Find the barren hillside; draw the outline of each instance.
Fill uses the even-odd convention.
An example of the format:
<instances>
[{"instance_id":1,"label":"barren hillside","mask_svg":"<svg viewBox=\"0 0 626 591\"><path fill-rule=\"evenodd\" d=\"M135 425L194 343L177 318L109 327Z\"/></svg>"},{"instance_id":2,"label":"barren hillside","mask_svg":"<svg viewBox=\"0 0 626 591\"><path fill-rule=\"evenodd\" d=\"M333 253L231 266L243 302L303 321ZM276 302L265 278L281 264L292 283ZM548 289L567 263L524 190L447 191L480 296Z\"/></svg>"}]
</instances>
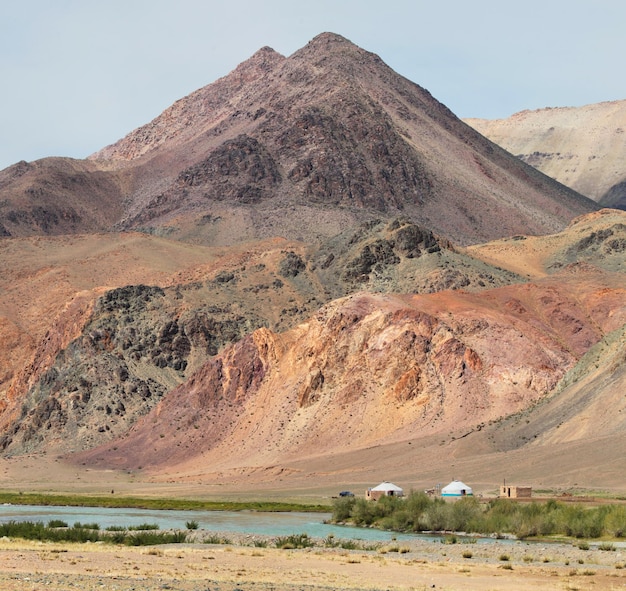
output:
<instances>
[{"instance_id":1,"label":"barren hillside","mask_svg":"<svg viewBox=\"0 0 626 591\"><path fill-rule=\"evenodd\" d=\"M2 403L0 417L2 447L13 453L46 449L81 450L121 434L142 415L149 411L168 390L185 381L194 370L224 347L263 325L276 330L287 330L333 299L365 289L380 292L431 292L454 288L477 291L524 280L517 275L459 252L448 242L404 219L364 224L315 247L278 239L226 249L201 247L137 234L73 237L9 240L0 258L9 271L0 298L4 324L1 332L11 346L3 350Z\"/></svg>"},{"instance_id":2,"label":"barren hillside","mask_svg":"<svg viewBox=\"0 0 626 591\"><path fill-rule=\"evenodd\" d=\"M33 164L21 163L0 172L0 233L6 236L48 235L111 230L138 230L197 243L223 245L278 236L310 242L328 238L366 220L404 216L457 243L475 243L517 233L538 234L560 230L572 217L594 210L596 204L527 166L471 129L422 88L391 70L379 57L360 48L338 35L325 32L287 58L265 46L226 76L181 99L155 119L84 162L50 158Z\"/></svg>"},{"instance_id":3,"label":"barren hillside","mask_svg":"<svg viewBox=\"0 0 626 591\"><path fill-rule=\"evenodd\" d=\"M250 476L271 466L280 467L312 458L332 464L331 457L402 442L422 446L436 437L440 444L449 445L509 415L530 408L542 400L587 351L605 335L626 323L625 292L621 279L594 277L582 281L577 273L569 278L558 276L520 288L511 286L473 296L451 292L423 296L357 295L335 302L295 329L279 335L262 328L202 367L186 384L168 394L156 409L126 435L105 447L79 455L77 459L92 466L132 470L143 469L157 475L201 478L211 483L227 472ZM606 451L599 463L613 461L613 453ZM623 437L622 423L614 423L618 437ZM396 457L387 460L397 466L403 459ZM361 466L353 466L353 478Z\"/></svg>"},{"instance_id":4,"label":"barren hillside","mask_svg":"<svg viewBox=\"0 0 626 591\"><path fill-rule=\"evenodd\" d=\"M626 100L587 105L583 107L563 107L519 112L506 119L494 120L470 119L464 120L479 132L521 159L553 178L607 207L626 208L626 206Z\"/></svg>"},{"instance_id":5,"label":"barren hillside","mask_svg":"<svg viewBox=\"0 0 626 591\"><path fill-rule=\"evenodd\" d=\"M364 459L373 448L404 450L393 456L376 455L368 466L344 466L344 477L356 479L386 466L402 474L403 453L440 444L492 474L481 462L507 451L528 449L536 461L552 452L554 420L540 417L549 412L572 425L585 421L585 428L561 439L570 446L610 431L620 443L624 437L622 414L596 412L617 395L617 412L621 407L620 396L609 388L619 382L619 345L603 358L601 342L620 343L626 316L626 290L623 270L604 270L583 260L550 268L558 254L585 251L579 248L585 237L598 236L607 226L615 228L611 236L621 248L619 258L623 267L626 225L620 212L610 210L578 220L560 235L537 238L529 250L542 253L543 279L470 294L460 291L417 296L358 294L328 304L303 324L281 335L262 328L205 364L187 383L169 393L155 409L123 438L76 458L94 466L149 470L154 478L200 479L209 482L233 478L253 482L265 479L269 466L282 471L285 480L305 478L307 460L317 467L338 455ZM618 461L621 443L611 451L592 445L576 477L590 483L594 473ZM523 417L525 430L508 428L505 419L511 415ZM574 382L584 381L588 388L572 390ZM471 449L464 447L464 439L472 439ZM597 367L588 362L595 355ZM515 243L526 246L521 236ZM435 462L442 468L443 456Z\"/></svg>"},{"instance_id":6,"label":"barren hillside","mask_svg":"<svg viewBox=\"0 0 626 591\"><path fill-rule=\"evenodd\" d=\"M465 124L422 88L396 74L377 57L336 34L323 33L288 58L264 47L226 76L181 99L154 120L84 161L59 158L17 164L0 172L0 447L8 465L20 457L47 469L29 477L31 483L53 476L47 458L104 483L108 477L155 486L277 488L330 488L381 479L415 478L417 464L424 485L455 475L448 472L459 465L474 482L494 484L507 469L536 482L559 479L590 483L600 474L607 487L621 485L614 469L626 447L621 397L624 326L626 322L626 212L603 208L506 152ZM613 446L604 450L600 432L613 436Z\"/></svg>"}]
</instances>

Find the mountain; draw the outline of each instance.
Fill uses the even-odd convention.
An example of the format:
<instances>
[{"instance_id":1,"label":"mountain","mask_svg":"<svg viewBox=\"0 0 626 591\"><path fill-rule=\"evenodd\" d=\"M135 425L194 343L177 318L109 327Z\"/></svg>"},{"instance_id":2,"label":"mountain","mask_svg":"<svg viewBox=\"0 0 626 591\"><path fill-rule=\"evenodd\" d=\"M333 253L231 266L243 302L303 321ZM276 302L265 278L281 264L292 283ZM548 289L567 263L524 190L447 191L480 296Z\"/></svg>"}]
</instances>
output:
<instances>
[{"instance_id":1,"label":"mountain","mask_svg":"<svg viewBox=\"0 0 626 591\"><path fill-rule=\"evenodd\" d=\"M458 466L472 483L493 486L505 473L537 482L592 485L600 474L603 486L623 486L623 478L613 469L626 445L619 397L625 305L626 212L604 208L554 181L478 134L420 87L394 73L380 59L337 35L324 33L288 58L265 47L226 76L180 100L150 123L84 161L59 158L16 164L0 173L0 459L9 471L25 457L50 471L50 460L85 476L114 474L143 484L261 488L323 489L368 484L381 479L407 480L432 485Z\"/></svg>"},{"instance_id":2,"label":"mountain","mask_svg":"<svg viewBox=\"0 0 626 591\"><path fill-rule=\"evenodd\" d=\"M626 208L626 142L624 138L626 127L626 100L587 105L582 107L562 107L519 112L506 119L493 120L475 119L465 119L466 123L496 143L546 174L606 207Z\"/></svg>"},{"instance_id":3,"label":"mountain","mask_svg":"<svg viewBox=\"0 0 626 591\"><path fill-rule=\"evenodd\" d=\"M139 230L197 243L222 245L277 236L307 241L328 238L360 222L381 217L389 219L402 215L459 244L480 242L517 233L532 234L558 231L573 217L596 209L595 204L525 165L472 130L422 88L395 73L377 57L336 34L323 33L288 58L264 47L226 76L180 100L149 123L82 162L57 159L15 165L0 173L0 232L9 236L49 235L112 230Z\"/></svg>"},{"instance_id":4,"label":"mountain","mask_svg":"<svg viewBox=\"0 0 626 591\"><path fill-rule=\"evenodd\" d=\"M126 435L102 448L79 456L90 464L136 470L140 467L166 472L169 468L201 464L221 469L251 469L335 453L339 449L345 452L401 441L415 441L434 435L446 439L473 431L536 404L559 383L568 369L618 322L626 323L626 308L617 302L614 282L577 285L559 276L523 287L507 287L472 295L460 292L442 292L428 296L403 296L360 294L331 302L304 324L280 335L261 328L208 362L185 383L171 393Z\"/></svg>"},{"instance_id":5,"label":"mountain","mask_svg":"<svg viewBox=\"0 0 626 591\"><path fill-rule=\"evenodd\" d=\"M36 239L12 239L12 246L0 254L4 267L11 269L0 296L0 309L11 310L12 321L0 326L0 332L8 345L3 360L5 372L0 385L7 393L0 416L0 446L11 453L57 449L63 451L84 449L123 433L141 416L147 413L169 390L184 382L207 359L261 326L284 331L304 320L333 299L366 289L383 293L432 292L453 288L475 291L525 280L517 275L464 254L449 243L403 218L387 222L370 222L316 246L276 239L229 249L202 248L150 236L132 235ZM51 324L48 315L52 301L65 302ZM121 286L104 290L101 281Z\"/></svg>"},{"instance_id":6,"label":"mountain","mask_svg":"<svg viewBox=\"0 0 626 591\"><path fill-rule=\"evenodd\" d=\"M281 334L262 327L208 361L120 438L76 456L76 461L103 468L146 471L155 480L182 481L194 478L259 484L279 474L291 482L320 477L358 482L381 471L393 478L410 478L418 456L432 473L446 465L445 450L477 478L498 482L492 464L505 471L501 458L508 453L521 454L505 473L555 484L591 486L598 474L607 474L604 486L619 486L619 474L611 471L622 456L624 432L621 359L626 311L625 283L626 215L612 209L578 219L561 234L543 237L517 237L467 249L476 257L505 264L531 279L473 293L460 290L418 295L358 293L330 302L301 324ZM574 474L568 472L577 460L550 461L557 440L563 451L589 445ZM547 466L534 472L524 453ZM520 268L524 259L534 264Z\"/></svg>"}]
</instances>

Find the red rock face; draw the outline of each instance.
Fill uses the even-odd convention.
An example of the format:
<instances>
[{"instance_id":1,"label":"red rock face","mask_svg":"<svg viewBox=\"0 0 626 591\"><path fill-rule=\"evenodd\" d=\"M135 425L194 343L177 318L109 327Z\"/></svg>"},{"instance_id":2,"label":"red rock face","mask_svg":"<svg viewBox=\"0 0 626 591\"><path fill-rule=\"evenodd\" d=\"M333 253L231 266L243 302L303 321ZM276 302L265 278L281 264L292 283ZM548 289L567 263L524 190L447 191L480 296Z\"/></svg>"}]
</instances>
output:
<instances>
[{"instance_id":1,"label":"red rock face","mask_svg":"<svg viewBox=\"0 0 626 591\"><path fill-rule=\"evenodd\" d=\"M613 324L626 321L626 309L616 303L614 290L571 285L550 279L543 282L489 291L479 295L445 292L428 296L355 295L326 305L311 320L280 336L262 328L206 364L188 383L169 394L160 404L154 416L149 416L122 441L114 443L122 452L99 449L85 455L92 462L133 467L135 462L158 468L194 457L232 467L291 459L421 437L431 434L470 431L533 405L550 392L581 355L584 341L598 340ZM203 432L203 437L170 428L183 419ZM149 445L137 446L152 432L165 433L166 444L152 436ZM589 319L600 307L606 312L605 321L599 325ZM144 449L139 460L132 453L136 447ZM508 313L514 300L515 314Z\"/></svg>"}]
</instances>

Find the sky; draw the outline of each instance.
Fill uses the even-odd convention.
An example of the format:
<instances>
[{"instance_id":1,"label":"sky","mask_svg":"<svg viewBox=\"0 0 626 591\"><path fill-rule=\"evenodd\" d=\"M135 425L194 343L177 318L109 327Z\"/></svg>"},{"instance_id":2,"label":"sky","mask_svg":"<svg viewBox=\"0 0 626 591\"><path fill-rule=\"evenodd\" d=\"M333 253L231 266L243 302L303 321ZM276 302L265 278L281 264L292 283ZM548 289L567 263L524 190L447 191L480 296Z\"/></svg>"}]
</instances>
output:
<instances>
[{"instance_id":1,"label":"sky","mask_svg":"<svg viewBox=\"0 0 626 591\"><path fill-rule=\"evenodd\" d=\"M525 109L582 105L626 98L626 78L624 74L626 2L622 0L322 0L80 0L9 0L0 2L0 170L18 161L53 156L84 158L151 120L175 101L225 75L265 45L287 57L321 32L335 32L382 58L394 70L423 87L460 117L503 118Z\"/></svg>"}]
</instances>

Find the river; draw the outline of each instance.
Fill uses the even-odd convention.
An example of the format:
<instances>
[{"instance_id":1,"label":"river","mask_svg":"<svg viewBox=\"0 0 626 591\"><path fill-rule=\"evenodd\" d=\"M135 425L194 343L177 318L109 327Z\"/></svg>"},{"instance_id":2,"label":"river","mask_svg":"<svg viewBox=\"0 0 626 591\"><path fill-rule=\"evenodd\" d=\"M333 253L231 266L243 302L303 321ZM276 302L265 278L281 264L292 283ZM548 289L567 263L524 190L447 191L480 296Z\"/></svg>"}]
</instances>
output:
<instances>
[{"instance_id":1,"label":"river","mask_svg":"<svg viewBox=\"0 0 626 591\"><path fill-rule=\"evenodd\" d=\"M75 523L90 524L97 523L102 530L112 526L130 527L145 524L158 525L160 529L186 529L186 522L196 521L200 529L225 533L229 532L276 536L283 536L305 533L311 537L325 538L332 534L335 538L374 541L407 540L414 539L439 540L439 537L420 534L403 534L373 529L334 525L323 522L331 517L330 513L230 511L185 511L61 506L0 505L0 524L12 521L27 521L48 523L52 520L62 520L72 527Z\"/></svg>"}]
</instances>

